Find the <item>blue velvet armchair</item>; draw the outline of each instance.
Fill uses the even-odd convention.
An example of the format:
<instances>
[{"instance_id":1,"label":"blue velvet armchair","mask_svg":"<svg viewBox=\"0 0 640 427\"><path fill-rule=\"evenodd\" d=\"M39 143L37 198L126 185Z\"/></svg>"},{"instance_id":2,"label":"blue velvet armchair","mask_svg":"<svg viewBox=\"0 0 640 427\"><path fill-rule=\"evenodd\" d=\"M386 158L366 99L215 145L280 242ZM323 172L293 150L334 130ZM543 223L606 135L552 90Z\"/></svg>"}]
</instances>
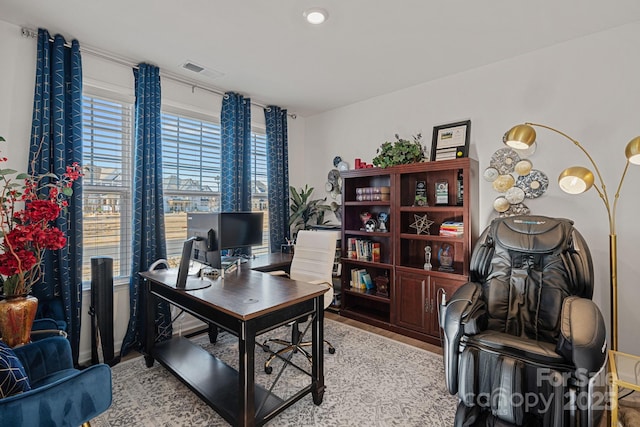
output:
<instances>
[{"instance_id":1,"label":"blue velvet armchair","mask_svg":"<svg viewBox=\"0 0 640 427\"><path fill-rule=\"evenodd\" d=\"M58 336L41 339L13 350L22 363L29 379L31 390L23 393L0 399L0 424L8 426L80 426L108 409L112 401L112 393L111 370L107 364L98 364L82 370L74 369L70 345L66 338Z\"/></svg>"}]
</instances>

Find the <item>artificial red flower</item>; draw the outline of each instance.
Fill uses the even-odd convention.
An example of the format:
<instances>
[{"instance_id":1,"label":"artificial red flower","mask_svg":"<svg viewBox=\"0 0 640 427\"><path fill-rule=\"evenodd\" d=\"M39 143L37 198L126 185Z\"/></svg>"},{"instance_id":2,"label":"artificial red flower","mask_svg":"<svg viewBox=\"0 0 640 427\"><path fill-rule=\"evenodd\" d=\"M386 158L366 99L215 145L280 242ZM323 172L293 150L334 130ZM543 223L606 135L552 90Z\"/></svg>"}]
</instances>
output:
<instances>
[{"instance_id":1,"label":"artificial red flower","mask_svg":"<svg viewBox=\"0 0 640 427\"><path fill-rule=\"evenodd\" d=\"M50 199L48 200L35 200L28 203L25 209L26 217L33 222L48 221L53 221L59 217L61 210L60 206Z\"/></svg>"},{"instance_id":2,"label":"artificial red flower","mask_svg":"<svg viewBox=\"0 0 640 427\"><path fill-rule=\"evenodd\" d=\"M68 242L63 232L52 223L59 218L63 208L68 205L66 197L72 194L72 184L82 176L80 165L76 163L66 168L66 172L58 180L54 174L34 175L28 176L24 179L9 169L0 170L0 230L3 236L0 246L0 275L4 276L0 281L3 285L3 292L5 296L30 294L32 286L40 280L41 276L40 264L45 250L57 250L63 248ZM22 184L16 184L15 180L22 180ZM0 161L6 161L5 157L0 157ZM44 189L45 198L41 198ZM0 141L5 141L1 136Z\"/></svg>"},{"instance_id":3,"label":"artificial red flower","mask_svg":"<svg viewBox=\"0 0 640 427\"><path fill-rule=\"evenodd\" d=\"M25 249L17 249L14 254L6 252L0 255L0 274L7 276L9 276L30 270L38 263L38 260L33 252Z\"/></svg>"},{"instance_id":4,"label":"artificial red flower","mask_svg":"<svg viewBox=\"0 0 640 427\"><path fill-rule=\"evenodd\" d=\"M33 233L34 239L34 243L36 247L41 248L53 250L57 250L63 248L66 244L67 239L64 235L61 230L56 227L49 227L51 228L42 229L37 231Z\"/></svg>"}]
</instances>

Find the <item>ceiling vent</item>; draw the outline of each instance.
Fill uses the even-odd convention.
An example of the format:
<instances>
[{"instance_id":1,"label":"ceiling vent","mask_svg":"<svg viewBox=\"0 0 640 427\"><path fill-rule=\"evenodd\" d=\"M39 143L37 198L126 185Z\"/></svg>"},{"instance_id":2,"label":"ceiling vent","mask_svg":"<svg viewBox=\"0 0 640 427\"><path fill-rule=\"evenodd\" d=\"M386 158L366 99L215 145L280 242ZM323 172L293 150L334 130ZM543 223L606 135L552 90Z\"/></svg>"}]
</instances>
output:
<instances>
[{"instance_id":1,"label":"ceiling vent","mask_svg":"<svg viewBox=\"0 0 640 427\"><path fill-rule=\"evenodd\" d=\"M203 67L201 67L191 62L185 62L187 63L183 64L183 68L193 72L199 73L205 70L205 68Z\"/></svg>"},{"instance_id":2,"label":"ceiling vent","mask_svg":"<svg viewBox=\"0 0 640 427\"><path fill-rule=\"evenodd\" d=\"M184 69L202 76L206 76L210 78L216 78L220 77L224 75L224 73L218 71L213 69L202 66L197 64L192 61L185 61L180 67Z\"/></svg>"}]
</instances>

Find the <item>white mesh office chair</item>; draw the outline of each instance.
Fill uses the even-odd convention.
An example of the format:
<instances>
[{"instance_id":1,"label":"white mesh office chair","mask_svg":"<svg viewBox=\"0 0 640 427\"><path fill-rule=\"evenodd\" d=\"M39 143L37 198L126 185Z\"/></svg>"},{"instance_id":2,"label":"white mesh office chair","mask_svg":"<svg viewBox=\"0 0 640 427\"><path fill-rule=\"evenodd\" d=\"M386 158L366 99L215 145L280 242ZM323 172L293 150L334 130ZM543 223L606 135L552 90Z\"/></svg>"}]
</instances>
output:
<instances>
[{"instance_id":1,"label":"white mesh office chair","mask_svg":"<svg viewBox=\"0 0 640 427\"><path fill-rule=\"evenodd\" d=\"M331 303L334 295L332 281L332 275L337 241L335 233L330 232L301 230L297 235L293 259L290 269L289 277L294 280L303 281L327 287L328 291L324 295L324 306L325 310ZM272 353L265 363L265 372L269 375L272 371L271 362L278 357L282 358L286 354L292 351L301 353L311 362L312 358L310 353L306 351L303 347L311 346L311 342L300 342L299 321L292 323L292 338L290 342L278 339L267 339L262 346L265 351ZM272 352L269 343L285 346L276 352ZM329 342L325 341L331 354L335 353L335 349Z\"/></svg>"}]
</instances>

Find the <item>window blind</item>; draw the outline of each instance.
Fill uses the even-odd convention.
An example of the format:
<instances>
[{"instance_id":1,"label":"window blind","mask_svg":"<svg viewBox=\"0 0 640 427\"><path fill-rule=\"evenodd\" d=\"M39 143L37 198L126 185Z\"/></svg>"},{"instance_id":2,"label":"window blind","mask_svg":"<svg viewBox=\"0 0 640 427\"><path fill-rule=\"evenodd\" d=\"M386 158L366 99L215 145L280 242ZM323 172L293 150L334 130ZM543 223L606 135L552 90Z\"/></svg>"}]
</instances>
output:
<instances>
[{"instance_id":1,"label":"window blind","mask_svg":"<svg viewBox=\"0 0 640 427\"><path fill-rule=\"evenodd\" d=\"M114 279L129 277L131 207L131 124L132 106L121 102L84 95L83 100L83 153L82 164L85 176L83 178L83 281L89 282L91 278L90 264L92 256L108 256L114 259Z\"/></svg>"}]
</instances>

